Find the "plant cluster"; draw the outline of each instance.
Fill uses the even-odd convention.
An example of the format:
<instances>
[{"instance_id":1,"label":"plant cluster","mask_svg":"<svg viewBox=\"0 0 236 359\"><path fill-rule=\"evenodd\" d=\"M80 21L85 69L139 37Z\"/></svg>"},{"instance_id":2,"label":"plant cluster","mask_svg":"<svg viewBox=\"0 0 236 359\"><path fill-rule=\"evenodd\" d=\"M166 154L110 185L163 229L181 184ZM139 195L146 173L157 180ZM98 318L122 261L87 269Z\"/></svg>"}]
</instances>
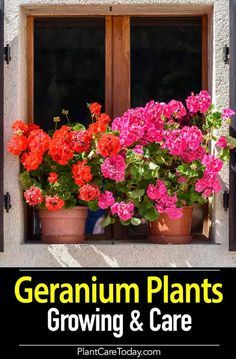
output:
<instances>
[{"instance_id":1,"label":"plant cluster","mask_svg":"<svg viewBox=\"0 0 236 359\"><path fill-rule=\"evenodd\" d=\"M15 121L13 127L14 134L8 145L9 152L20 157L21 167L20 180L23 186L25 199L28 205L55 210L86 204L93 210L100 208L106 210L107 214L103 222L104 227L118 219L124 225L140 225L142 218L148 221L155 221L160 213L166 213L173 219L182 217L182 207L205 202L221 189L219 174L223 164L228 158L230 149L236 145L235 141L232 137L216 136L217 132L225 121L229 123L235 112L227 108L220 112L215 108L207 91L201 91L198 95L192 94L186 99L186 105L179 101L171 100L168 104L151 101L144 106L128 110L120 117L115 118L110 125L110 116L101 112L101 105L94 103L88 105L92 118L92 122L87 129L79 123L69 123L68 111L62 110L68 121L68 125L47 133L34 124L28 125L19 120ZM210 153L210 144L215 142L215 154ZM59 118L54 118L57 127Z\"/></svg>"}]
</instances>

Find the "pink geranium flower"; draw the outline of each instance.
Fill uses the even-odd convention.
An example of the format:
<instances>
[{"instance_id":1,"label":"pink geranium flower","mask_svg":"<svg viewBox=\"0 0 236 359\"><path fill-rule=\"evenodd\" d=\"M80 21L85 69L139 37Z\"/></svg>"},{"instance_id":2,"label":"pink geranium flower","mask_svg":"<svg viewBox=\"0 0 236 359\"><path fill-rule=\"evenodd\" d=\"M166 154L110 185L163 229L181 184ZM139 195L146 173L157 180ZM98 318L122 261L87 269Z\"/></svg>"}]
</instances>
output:
<instances>
[{"instance_id":1,"label":"pink geranium flower","mask_svg":"<svg viewBox=\"0 0 236 359\"><path fill-rule=\"evenodd\" d=\"M124 221L126 221L132 218L134 214L134 204L131 202L126 203L124 202L115 202L111 208L112 215L113 214L117 214L120 219Z\"/></svg>"},{"instance_id":2,"label":"pink geranium flower","mask_svg":"<svg viewBox=\"0 0 236 359\"><path fill-rule=\"evenodd\" d=\"M221 136L216 143L216 147L217 145L218 147L223 149L226 148L227 148L228 144L227 139L223 136Z\"/></svg>"},{"instance_id":3,"label":"pink geranium flower","mask_svg":"<svg viewBox=\"0 0 236 359\"><path fill-rule=\"evenodd\" d=\"M125 161L122 155L118 155L106 158L102 165L101 166L101 171L103 175L105 178L109 178L116 181L116 182L120 182L124 180L125 176L125 170L126 166Z\"/></svg>"},{"instance_id":4,"label":"pink geranium flower","mask_svg":"<svg viewBox=\"0 0 236 359\"><path fill-rule=\"evenodd\" d=\"M203 90L199 94L195 95L193 94L187 98L186 102L187 108L190 112L194 114L198 112L203 113L207 112L211 104L211 97L208 92Z\"/></svg>"},{"instance_id":5,"label":"pink geranium flower","mask_svg":"<svg viewBox=\"0 0 236 359\"><path fill-rule=\"evenodd\" d=\"M98 204L101 209L106 209L112 206L115 202L115 200L113 196L113 193L109 191L105 191L105 193L102 193L98 199Z\"/></svg>"},{"instance_id":6,"label":"pink geranium flower","mask_svg":"<svg viewBox=\"0 0 236 359\"><path fill-rule=\"evenodd\" d=\"M223 109L222 114L222 118L226 120L230 118L234 115L235 115L235 111L231 109L227 108L225 109Z\"/></svg>"}]
</instances>

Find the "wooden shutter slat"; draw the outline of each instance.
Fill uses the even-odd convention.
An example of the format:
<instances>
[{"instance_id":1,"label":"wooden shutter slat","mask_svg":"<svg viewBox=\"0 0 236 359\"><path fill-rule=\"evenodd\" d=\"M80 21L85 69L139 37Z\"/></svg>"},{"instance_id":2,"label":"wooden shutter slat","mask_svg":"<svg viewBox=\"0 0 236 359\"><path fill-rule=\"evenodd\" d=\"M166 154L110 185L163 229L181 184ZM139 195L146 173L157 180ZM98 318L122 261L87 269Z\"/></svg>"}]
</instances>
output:
<instances>
[{"instance_id":1,"label":"wooden shutter slat","mask_svg":"<svg viewBox=\"0 0 236 359\"><path fill-rule=\"evenodd\" d=\"M113 118L120 115L127 110L130 106L130 16L114 16L113 19L113 70Z\"/></svg>"}]
</instances>

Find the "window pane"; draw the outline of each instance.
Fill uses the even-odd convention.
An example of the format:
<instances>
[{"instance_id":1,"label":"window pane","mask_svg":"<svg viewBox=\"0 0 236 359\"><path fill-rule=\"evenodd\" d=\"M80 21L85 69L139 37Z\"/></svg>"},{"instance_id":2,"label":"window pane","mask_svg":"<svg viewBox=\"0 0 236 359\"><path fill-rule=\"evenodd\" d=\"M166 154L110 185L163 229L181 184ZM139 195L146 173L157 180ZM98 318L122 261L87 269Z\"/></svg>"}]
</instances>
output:
<instances>
[{"instance_id":1,"label":"window pane","mask_svg":"<svg viewBox=\"0 0 236 359\"><path fill-rule=\"evenodd\" d=\"M183 100L192 91L196 92L200 90L202 85L202 72L201 68L202 50L202 41L201 18L131 18L131 99L133 107L144 105L148 101L152 99L158 101L168 101L173 98Z\"/></svg>"},{"instance_id":2,"label":"window pane","mask_svg":"<svg viewBox=\"0 0 236 359\"><path fill-rule=\"evenodd\" d=\"M34 84L35 91L34 104L34 110L35 122L47 129L55 127L51 119L55 116L60 116L62 108L68 110L72 121L80 122L87 124L90 119L87 111L86 104L95 101L99 102L104 105L105 71L105 18L78 18L76 19L39 19L35 20L35 48L34 57L35 61Z\"/></svg>"}]
</instances>

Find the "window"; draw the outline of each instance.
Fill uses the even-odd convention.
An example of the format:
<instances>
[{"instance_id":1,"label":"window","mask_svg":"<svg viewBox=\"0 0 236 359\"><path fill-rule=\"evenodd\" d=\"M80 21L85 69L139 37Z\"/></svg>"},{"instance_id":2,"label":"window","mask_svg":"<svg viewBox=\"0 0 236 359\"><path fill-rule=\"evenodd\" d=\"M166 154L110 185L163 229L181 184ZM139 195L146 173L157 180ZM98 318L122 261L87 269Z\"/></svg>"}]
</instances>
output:
<instances>
[{"instance_id":1,"label":"window","mask_svg":"<svg viewBox=\"0 0 236 359\"><path fill-rule=\"evenodd\" d=\"M140 106L151 99L155 99L167 102L174 98L178 100L184 100L192 91L198 93L202 87L201 79L202 73L202 51L201 47L202 39L202 33L201 18L131 18L131 101L132 107Z\"/></svg>"},{"instance_id":2,"label":"window","mask_svg":"<svg viewBox=\"0 0 236 359\"><path fill-rule=\"evenodd\" d=\"M52 120L54 116L61 116L61 109L68 109L72 119L85 124L89 121L88 114L86 110L86 104L96 98L99 103L105 103L105 18L97 18L95 19L87 19L35 20L34 29L34 121L47 129L54 127L54 124Z\"/></svg>"},{"instance_id":3,"label":"window","mask_svg":"<svg viewBox=\"0 0 236 359\"><path fill-rule=\"evenodd\" d=\"M28 79L29 101L28 105L29 121L34 121L47 129L51 128L53 123L52 118L60 115L62 109L69 110L72 120L79 120L86 124L89 120L86 110L86 102L97 101L103 103L106 111L113 117L120 115L131 106L140 106L152 99L166 102L172 98L182 99L192 91L198 91L203 88L207 89L207 17L155 17L101 16L99 17L62 18L28 18ZM105 233L105 237L118 239L127 238L144 239L147 232L147 226L133 227L124 228L116 224ZM37 211L29 211L28 218L28 238L33 239L33 233L39 233ZM202 233L206 223L205 210L197 208L196 212L195 231ZM96 213L94 218L90 217L87 228L89 234L96 217Z\"/></svg>"}]
</instances>

